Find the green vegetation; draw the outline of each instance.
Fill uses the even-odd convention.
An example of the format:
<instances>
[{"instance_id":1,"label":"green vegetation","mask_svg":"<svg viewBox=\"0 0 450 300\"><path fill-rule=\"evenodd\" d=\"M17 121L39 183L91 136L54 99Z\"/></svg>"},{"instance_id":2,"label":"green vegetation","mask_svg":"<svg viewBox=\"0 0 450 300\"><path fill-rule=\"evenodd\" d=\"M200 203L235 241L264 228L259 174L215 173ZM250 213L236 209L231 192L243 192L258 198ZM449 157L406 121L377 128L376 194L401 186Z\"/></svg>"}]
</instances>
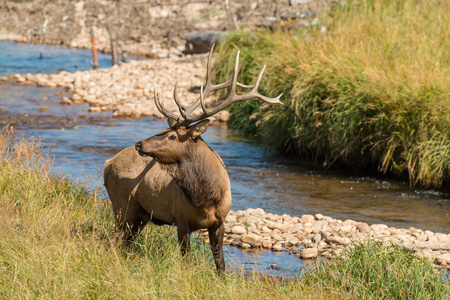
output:
<instances>
[{"instance_id":1,"label":"green vegetation","mask_svg":"<svg viewBox=\"0 0 450 300\"><path fill-rule=\"evenodd\" d=\"M418 257L411 250L404 247L393 245L386 245L380 242L371 241L366 244L356 244L346 249L340 258L332 260L318 266L313 272L306 275L304 279L306 285L318 283L326 289L345 291L359 299L444 299L450 296L449 286L444 284L442 276L437 274L435 269L425 260Z\"/></svg>"},{"instance_id":2,"label":"green vegetation","mask_svg":"<svg viewBox=\"0 0 450 300\"><path fill-rule=\"evenodd\" d=\"M297 27L297 31L283 30L252 32L236 32L220 45L215 65L223 67L215 73L218 82L230 78L235 54L239 50L244 61L239 82L252 83L265 61L268 65L260 92L273 97L283 92L283 106L263 105L259 102L239 103L232 108L231 125L244 133L260 138L264 143L283 151L299 154L304 158L322 163L326 166L336 164L360 170L374 169L410 179L411 185L418 184L429 187L438 187L450 178L450 35L449 1L363 0L351 1L346 5L333 8L328 14L320 17L323 24L306 28ZM327 29L326 34L320 31L322 25Z\"/></svg>"},{"instance_id":3,"label":"green vegetation","mask_svg":"<svg viewBox=\"0 0 450 300\"><path fill-rule=\"evenodd\" d=\"M450 287L442 281L443 275L435 270L430 262L413 256L403 248L389 248L359 245L349 257L331 261L320 266L317 270L295 279L276 279L261 275L247 275L229 271L222 279L216 272L210 252L199 237L193 238L193 250L189 258L181 258L174 228L166 226L148 226L130 247L125 248L119 243L114 231L113 218L109 204L105 199L100 199L92 192L63 176L54 175L51 170L49 156L34 140L17 140L11 129L5 128L0 136L0 298L84 299L88 298L103 299L167 298L236 299L323 299L386 298L392 295L400 299L445 299L450 293Z\"/></svg>"}]
</instances>

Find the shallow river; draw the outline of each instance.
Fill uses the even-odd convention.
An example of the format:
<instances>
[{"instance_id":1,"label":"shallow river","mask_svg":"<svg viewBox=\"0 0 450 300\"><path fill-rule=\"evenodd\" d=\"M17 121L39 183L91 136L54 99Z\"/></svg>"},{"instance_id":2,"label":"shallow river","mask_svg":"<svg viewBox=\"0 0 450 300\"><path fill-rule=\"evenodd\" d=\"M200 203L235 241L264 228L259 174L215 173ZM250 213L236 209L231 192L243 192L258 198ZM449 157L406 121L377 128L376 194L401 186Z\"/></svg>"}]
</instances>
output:
<instances>
[{"instance_id":1,"label":"shallow river","mask_svg":"<svg viewBox=\"0 0 450 300\"><path fill-rule=\"evenodd\" d=\"M261 207L268 212L293 215L321 213L335 218L362 221L372 224L380 223L407 228L411 226L446 233L450 233L450 192L443 190L428 190L409 187L409 183L363 175L351 175L335 170L325 170L303 162L297 158L278 154L247 141L223 126L211 126L203 136L205 141L224 159L231 180L233 199L233 210ZM63 89L28 87L9 82L0 82L0 127L9 123L14 124L19 135L41 137L42 145L53 148L55 171L67 173L79 181L87 179L91 187L102 185L101 174L104 161L122 149L167 128L164 120L145 119L137 120L113 119L110 112L90 114L86 105L59 106L60 95L55 95ZM62 71L66 65L64 60L69 57L67 71L89 69L90 52L57 47L15 44L7 42L0 42L0 76L17 73ZM238 261L248 270L256 266L268 272L269 265L273 263L280 265L289 273L304 265L302 261L285 253L259 252L256 259L252 253L244 253L232 247L227 247L229 262ZM109 67L109 56L101 55L100 62L103 67ZM39 58L41 51L60 57L46 60L46 54ZM47 106L49 110L38 110L42 106Z\"/></svg>"}]
</instances>

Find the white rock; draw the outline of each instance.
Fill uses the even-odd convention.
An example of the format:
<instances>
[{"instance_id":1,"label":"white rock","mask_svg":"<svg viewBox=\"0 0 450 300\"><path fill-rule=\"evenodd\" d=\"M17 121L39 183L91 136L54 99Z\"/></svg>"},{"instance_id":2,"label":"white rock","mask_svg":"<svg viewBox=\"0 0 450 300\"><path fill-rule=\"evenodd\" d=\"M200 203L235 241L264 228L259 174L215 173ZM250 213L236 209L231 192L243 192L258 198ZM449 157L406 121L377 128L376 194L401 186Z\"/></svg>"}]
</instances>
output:
<instances>
[{"instance_id":1,"label":"white rock","mask_svg":"<svg viewBox=\"0 0 450 300\"><path fill-rule=\"evenodd\" d=\"M388 226L384 224L374 224L370 226L373 231L380 231L388 229Z\"/></svg>"},{"instance_id":2,"label":"white rock","mask_svg":"<svg viewBox=\"0 0 450 300\"><path fill-rule=\"evenodd\" d=\"M262 247L267 249L271 249L273 244L271 240L263 240L262 243Z\"/></svg>"},{"instance_id":3,"label":"white rock","mask_svg":"<svg viewBox=\"0 0 450 300\"><path fill-rule=\"evenodd\" d=\"M232 227L232 228L231 232L235 234L246 234L247 232L246 228L242 226L236 226Z\"/></svg>"},{"instance_id":4,"label":"white rock","mask_svg":"<svg viewBox=\"0 0 450 300\"><path fill-rule=\"evenodd\" d=\"M341 232L347 233L352 231L352 226L349 224L345 224L344 222L344 224L340 229Z\"/></svg>"},{"instance_id":5,"label":"white rock","mask_svg":"<svg viewBox=\"0 0 450 300\"><path fill-rule=\"evenodd\" d=\"M435 263L445 266L450 265L450 253L443 253L445 254L441 254L435 257Z\"/></svg>"},{"instance_id":6,"label":"white rock","mask_svg":"<svg viewBox=\"0 0 450 300\"><path fill-rule=\"evenodd\" d=\"M272 246L272 250L275 251L282 251L283 248L281 244L276 244Z\"/></svg>"},{"instance_id":7,"label":"white rock","mask_svg":"<svg viewBox=\"0 0 450 300\"><path fill-rule=\"evenodd\" d=\"M441 233L436 233L435 235L441 243L442 242L450 242L450 238L449 235Z\"/></svg>"},{"instance_id":8,"label":"white rock","mask_svg":"<svg viewBox=\"0 0 450 300\"><path fill-rule=\"evenodd\" d=\"M258 247L261 246L261 242L262 238L259 236L255 234L247 234L242 236L242 241L249 244L254 247Z\"/></svg>"},{"instance_id":9,"label":"white rock","mask_svg":"<svg viewBox=\"0 0 450 300\"><path fill-rule=\"evenodd\" d=\"M247 249L251 248L251 245L247 243L240 243L238 246L243 249Z\"/></svg>"},{"instance_id":10,"label":"white rock","mask_svg":"<svg viewBox=\"0 0 450 300\"><path fill-rule=\"evenodd\" d=\"M227 216L225 220L227 222L235 222L237 221L236 216L230 214L228 215Z\"/></svg>"}]
</instances>

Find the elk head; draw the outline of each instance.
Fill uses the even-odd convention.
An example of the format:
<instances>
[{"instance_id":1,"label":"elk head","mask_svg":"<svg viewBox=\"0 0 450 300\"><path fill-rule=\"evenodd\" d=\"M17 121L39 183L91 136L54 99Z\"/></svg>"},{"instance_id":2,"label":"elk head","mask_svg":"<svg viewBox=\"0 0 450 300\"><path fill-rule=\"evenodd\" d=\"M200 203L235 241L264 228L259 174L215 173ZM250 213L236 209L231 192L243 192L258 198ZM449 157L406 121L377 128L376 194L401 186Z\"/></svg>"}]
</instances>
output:
<instances>
[{"instance_id":1,"label":"elk head","mask_svg":"<svg viewBox=\"0 0 450 300\"><path fill-rule=\"evenodd\" d=\"M200 135L206 131L209 122L208 118L214 115L236 102L244 101L256 98L269 103L278 104L283 104L280 100L281 94L274 98L267 97L258 93L258 88L266 66L265 64L253 85L245 85L237 82L237 77L242 64L239 64L239 51L236 57L232 78L225 82L220 84L213 84L211 81L211 59L214 46L210 50L207 64L206 81L205 87L201 86L200 96L195 103L188 107L183 106L180 102L177 91L177 86L178 80L175 84L173 96L179 111L180 115L177 115L167 110L164 106L164 98L161 102L155 86L154 91L154 99L156 107L162 114L168 118L169 128L154 136L135 144L135 147L141 156L149 156L154 157L157 161L168 164L176 162L181 160L186 150L186 146L195 144L198 139L201 139ZM230 88L227 98L214 108L208 108L205 103L204 98L213 92L225 88ZM236 94L236 88L239 87L251 90L248 92L240 95ZM194 116L191 114L201 105L202 112ZM193 125L189 125L196 122L199 122Z\"/></svg>"},{"instance_id":2,"label":"elk head","mask_svg":"<svg viewBox=\"0 0 450 300\"><path fill-rule=\"evenodd\" d=\"M177 122L172 119L168 119L169 128L156 135L135 144L135 148L141 156L150 156L160 163L169 164L179 162L185 157L186 150L195 145L201 134L205 132L209 123L208 119L199 122L192 126L180 126Z\"/></svg>"}]
</instances>

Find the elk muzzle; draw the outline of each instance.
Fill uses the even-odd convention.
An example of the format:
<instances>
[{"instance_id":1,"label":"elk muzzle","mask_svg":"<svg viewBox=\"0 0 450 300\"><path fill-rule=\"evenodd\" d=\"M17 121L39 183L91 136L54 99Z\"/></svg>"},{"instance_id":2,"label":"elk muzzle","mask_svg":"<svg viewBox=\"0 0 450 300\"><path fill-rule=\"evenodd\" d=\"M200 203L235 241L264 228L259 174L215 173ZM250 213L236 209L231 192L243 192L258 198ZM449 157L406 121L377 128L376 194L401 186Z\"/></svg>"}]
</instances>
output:
<instances>
[{"instance_id":1,"label":"elk muzzle","mask_svg":"<svg viewBox=\"0 0 450 300\"><path fill-rule=\"evenodd\" d=\"M151 156L151 154L147 152L145 152L141 149L144 147L142 145L142 141L140 141L135 144L135 148L138 152L139 154L140 155L145 157L146 156Z\"/></svg>"}]
</instances>

